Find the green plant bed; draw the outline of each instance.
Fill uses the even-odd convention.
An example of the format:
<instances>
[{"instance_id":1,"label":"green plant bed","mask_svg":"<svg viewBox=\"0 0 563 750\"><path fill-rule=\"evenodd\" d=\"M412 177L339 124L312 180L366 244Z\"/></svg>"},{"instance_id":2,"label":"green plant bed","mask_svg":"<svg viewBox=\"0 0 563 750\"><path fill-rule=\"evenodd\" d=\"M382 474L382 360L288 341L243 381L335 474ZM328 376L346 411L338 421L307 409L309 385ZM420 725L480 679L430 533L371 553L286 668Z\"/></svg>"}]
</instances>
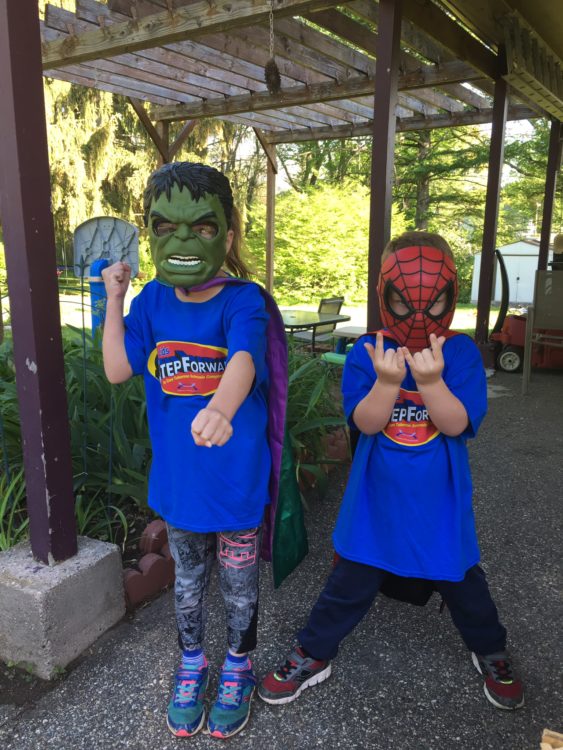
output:
<instances>
[{"instance_id":1,"label":"green plant bed","mask_svg":"<svg viewBox=\"0 0 563 750\"><path fill-rule=\"evenodd\" d=\"M62 329L76 513L78 533L119 544L127 561L133 561L138 554L137 542L146 524L155 517L146 504L151 453L146 416L146 402L142 378L134 378L118 386L109 385L105 375L100 344L80 329L67 326ZM287 429L299 469L310 471L322 489L326 482L326 466L332 461L327 458L325 437L331 430L345 425L339 390L341 368L331 366L305 352L289 346L289 393L287 413ZM7 549L25 538L28 532L17 397L11 339L7 339L0 347L0 549Z\"/></svg>"},{"instance_id":2,"label":"green plant bed","mask_svg":"<svg viewBox=\"0 0 563 750\"><path fill-rule=\"evenodd\" d=\"M63 342L76 513L78 533L119 544L124 550L129 536L140 536L147 521L155 517L146 505L148 476L151 454L146 417L145 397L142 379L134 378L118 387L110 385L105 376L99 343L81 330L67 326L63 330ZM3 498L9 497L0 508L0 539L3 548L8 548L22 539L27 532L21 529L21 520L25 502L25 490L22 466L21 439L11 340L6 340L0 347L0 484ZM4 490L13 483L9 495Z\"/></svg>"},{"instance_id":3,"label":"green plant bed","mask_svg":"<svg viewBox=\"0 0 563 750\"><path fill-rule=\"evenodd\" d=\"M321 357L313 356L290 341L289 346L289 387L286 422L291 444L296 461L298 473L311 476L318 483L321 493L326 487L327 475L324 467L331 462L326 456L326 441L322 439L331 431L345 426L346 422L342 408L340 392L340 380L342 368L323 361Z\"/></svg>"}]
</instances>

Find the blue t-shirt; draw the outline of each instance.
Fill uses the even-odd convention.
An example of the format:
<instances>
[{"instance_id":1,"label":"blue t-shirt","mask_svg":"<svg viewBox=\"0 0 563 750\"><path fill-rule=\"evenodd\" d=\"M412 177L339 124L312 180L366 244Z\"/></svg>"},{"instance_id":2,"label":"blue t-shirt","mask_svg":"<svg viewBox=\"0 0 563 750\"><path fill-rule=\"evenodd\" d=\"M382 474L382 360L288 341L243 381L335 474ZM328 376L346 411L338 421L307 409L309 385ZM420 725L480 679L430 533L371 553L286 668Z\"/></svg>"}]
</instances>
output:
<instances>
[{"instance_id":1,"label":"blue t-shirt","mask_svg":"<svg viewBox=\"0 0 563 750\"><path fill-rule=\"evenodd\" d=\"M227 285L212 299L201 303L179 301L173 288L152 280L132 302L129 315L125 319L125 347L134 374L144 374L150 437L153 453L149 484L149 505L173 526L195 532L224 531L255 527L261 523L264 507L269 501L268 493L271 459L266 435L268 374L265 360L267 315L262 295L255 284ZM197 447L191 435L191 423L199 411L206 406L216 390L229 359L239 350L251 353L256 371L255 384L232 420L233 435L223 447Z\"/></svg>"},{"instance_id":2,"label":"blue t-shirt","mask_svg":"<svg viewBox=\"0 0 563 750\"><path fill-rule=\"evenodd\" d=\"M440 433L432 423L407 364L407 372L388 425L380 432L372 436L361 434L333 537L335 549L342 557L386 570L401 576L440 580L461 581L468 569L480 560L472 506L472 487L466 442L467 438L474 437L486 412L486 380L481 357L473 341L465 335L456 335L444 341L443 352L445 363L443 378L450 391L463 403L470 422L461 436L450 437ZM373 335L359 340L347 357L342 384L345 414L352 425L354 408L371 390L377 376L363 342L376 343ZM384 338L384 349L397 348L396 343Z\"/></svg>"}]
</instances>

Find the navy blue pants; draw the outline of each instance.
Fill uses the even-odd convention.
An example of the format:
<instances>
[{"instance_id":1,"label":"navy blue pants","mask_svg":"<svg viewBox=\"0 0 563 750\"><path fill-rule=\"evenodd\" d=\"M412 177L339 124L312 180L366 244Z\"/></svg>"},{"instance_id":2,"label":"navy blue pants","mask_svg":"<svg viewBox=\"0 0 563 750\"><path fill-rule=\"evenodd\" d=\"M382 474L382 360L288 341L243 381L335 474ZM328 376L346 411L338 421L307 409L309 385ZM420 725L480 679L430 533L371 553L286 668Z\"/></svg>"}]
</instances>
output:
<instances>
[{"instance_id":1,"label":"navy blue pants","mask_svg":"<svg viewBox=\"0 0 563 750\"><path fill-rule=\"evenodd\" d=\"M386 571L374 567L340 558L310 614L307 625L298 634L298 642L316 659L329 660L336 656L340 642L350 633L366 614L374 600L386 575ZM452 619L468 648L478 654L485 655L504 650L506 642L506 631L499 620L496 607L491 597L483 570L477 565L468 570L463 580L459 582L435 581L435 588L443 598L450 612Z\"/></svg>"}]
</instances>

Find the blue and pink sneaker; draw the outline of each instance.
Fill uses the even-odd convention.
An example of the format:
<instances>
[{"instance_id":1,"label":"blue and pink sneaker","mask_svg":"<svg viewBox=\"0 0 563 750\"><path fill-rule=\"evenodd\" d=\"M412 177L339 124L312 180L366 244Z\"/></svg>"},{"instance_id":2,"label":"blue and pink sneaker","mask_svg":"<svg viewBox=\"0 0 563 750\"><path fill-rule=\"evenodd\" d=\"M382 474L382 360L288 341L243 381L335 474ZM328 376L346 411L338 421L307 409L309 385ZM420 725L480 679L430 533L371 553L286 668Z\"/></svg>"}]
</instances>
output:
<instances>
[{"instance_id":1,"label":"blue and pink sneaker","mask_svg":"<svg viewBox=\"0 0 563 750\"><path fill-rule=\"evenodd\" d=\"M226 739L240 732L248 722L250 715L250 706L257 681L249 659L247 663L248 668L242 669L227 669L223 667L220 677L217 699L210 712L208 720L208 729L211 736L222 739Z\"/></svg>"},{"instance_id":2,"label":"blue and pink sneaker","mask_svg":"<svg viewBox=\"0 0 563 750\"><path fill-rule=\"evenodd\" d=\"M182 664L176 671L174 691L167 710L167 724L171 732L177 737L189 737L194 735L205 725L205 709L203 701L208 682L208 672L207 661L203 666L190 668Z\"/></svg>"}]
</instances>

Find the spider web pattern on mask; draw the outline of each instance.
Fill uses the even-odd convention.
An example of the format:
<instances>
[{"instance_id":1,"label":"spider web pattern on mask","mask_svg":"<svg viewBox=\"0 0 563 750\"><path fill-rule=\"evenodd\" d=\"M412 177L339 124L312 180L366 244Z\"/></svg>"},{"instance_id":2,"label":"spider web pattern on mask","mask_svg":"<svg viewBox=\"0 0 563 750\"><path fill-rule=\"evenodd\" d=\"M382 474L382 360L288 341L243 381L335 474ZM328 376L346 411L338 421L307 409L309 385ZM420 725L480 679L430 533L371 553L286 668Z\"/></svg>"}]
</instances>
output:
<instances>
[{"instance_id":1,"label":"spider web pattern on mask","mask_svg":"<svg viewBox=\"0 0 563 750\"><path fill-rule=\"evenodd\" d=\"M379 291L382 321L401 345L407 346L414 351L423 349L429 345L429 336L432 332L439 336L447 332L452 319L457 295L457 279L454 261L440 250L427 246L414 246L401 249L387 258L382 268ZM411 311L405 316L399 316L388 306L387 297L392 288L400 294ZM430 317L427 312L441 294L450 291L448 303L443 314L436 318Z\"/></svg>"}]
</instances>

